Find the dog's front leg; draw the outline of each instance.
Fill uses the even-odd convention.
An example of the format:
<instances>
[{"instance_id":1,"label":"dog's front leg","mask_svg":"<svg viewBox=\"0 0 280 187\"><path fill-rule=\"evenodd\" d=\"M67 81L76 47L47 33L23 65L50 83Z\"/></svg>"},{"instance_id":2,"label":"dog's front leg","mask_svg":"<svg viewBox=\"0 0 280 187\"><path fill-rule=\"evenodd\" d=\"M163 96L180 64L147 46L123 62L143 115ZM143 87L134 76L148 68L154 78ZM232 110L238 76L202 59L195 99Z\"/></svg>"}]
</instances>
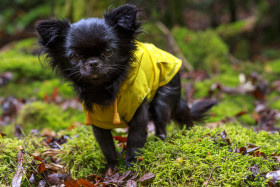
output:
<instances>
[{"instance_id":1,"label":"dog's front leg","mask_svg":"<svg viewBox=\"0 0 280 187\"><path fill-rule=\"evenodd\" d=\"M129 128L127 142L127 148L126 152L125 163L127 167L131 167L132 166L132 162L135 162L137 154L135 153L139 150L138 149L143 147L146 141L147 135L146 126L147 128L148 120L149 120L148 115L148 104L144 103L142 103L140 107L137 110L134 116L129 124Z\"/></svg>"},{"instance_id":2,"label":"dog's front leg","mask_svg":"<svg viewBox=\"0 0 280 187\"><path fill-rule=\"evenodd\" d=\"M113 169L114 169L115 166L117 162L117 154L114 143L112 135L110 130L100 128L93 125L92 126L94 135L101 148L102 151L107 161L107 167Z\"/></svg>"}]
</instances>

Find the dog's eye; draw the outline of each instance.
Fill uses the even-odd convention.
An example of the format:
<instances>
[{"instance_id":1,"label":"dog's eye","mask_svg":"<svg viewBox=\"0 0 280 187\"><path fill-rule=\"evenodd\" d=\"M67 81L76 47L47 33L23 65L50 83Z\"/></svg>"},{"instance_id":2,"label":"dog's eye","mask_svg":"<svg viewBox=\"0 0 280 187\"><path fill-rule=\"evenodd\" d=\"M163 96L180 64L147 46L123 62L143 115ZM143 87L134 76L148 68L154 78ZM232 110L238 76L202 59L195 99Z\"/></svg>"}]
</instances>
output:
<instances>
[{"instance_id":1,"label":"dog's eye","mask_svg":"<svg viewBox=\"0 0 280 187\"><path fill-rule=\"evenodd\" d=\"M106 49L103 53L104 55L108 57L112 55L113 54L113 50L110 48Z\"/></svg>"},{"instance_id":2,"label":"dog's eye","mask_svg":"<svg viewBox=\"0 0 280 187\"><path fill-rule=\"evenodd\" d=\"M74 53L73 52L70 56L71 59L77 62L82 58L78 55L79 54Z\"/></svg>"}]
</instances>

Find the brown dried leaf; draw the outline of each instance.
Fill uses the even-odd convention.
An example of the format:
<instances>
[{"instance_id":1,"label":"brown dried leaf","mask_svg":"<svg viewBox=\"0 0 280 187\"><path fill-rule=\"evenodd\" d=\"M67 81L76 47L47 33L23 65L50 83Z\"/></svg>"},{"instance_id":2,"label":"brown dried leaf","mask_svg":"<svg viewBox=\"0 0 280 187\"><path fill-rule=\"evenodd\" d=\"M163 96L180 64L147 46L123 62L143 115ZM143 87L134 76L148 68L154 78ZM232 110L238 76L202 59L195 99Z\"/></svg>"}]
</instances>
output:
<instances>
[{"instance_id":1,"label":"brown dried leaf","mask_svg":"<svg viewBox=\"0 0 280 187\"><path fill-rule=\"evenodd\" d=\"M49 149L45 151L41 154L45 155L50 156L55 156L61 153L62 153L62 151L55 149Z\"/></svg>"},{"instance_id":2,"label":"brown dried leaf","mask_svg":"<svg viewBox=\"0 0 280 187\"><path fill-rule=\"evenodd\" d=\"M137 185L136 181L132 180L128 180L126 184L126 187L137 187Z\"/></svg>"},{"instance_id":3,"label":"brown dried leaf","mask_svg":"<svg viewBox=\"0 0 280 187\"><path fill-rule=\"evenodd\" d=\"M278 171L273 171L266 174L266 178L270 178L275 182L280 180L280 170L276 170Z\"/></svg>"},{"instance_id":4,"label":"brown dried leaf","mask_svg":"<svg viewBox=\"0 0 280 187\"><path fill-rule=\"evenodd\" d=\"M85 187L94 187L96 186L89 181L85 179L78 179L77 184L81 185Z\"/></svg>"},{"instance_id":5,"label":"brown dried leaf","mask_svg":"<svg viewBox=\"0 0 280 187\"><path fill-rule=\"evenodd\" d=\"M63 165L61 165L53 163L48 163L50 164L45 164L45 168L53 171L61 171L63 169Z\"/></svg>"},{"instance_id":6,"label":"brown dried leaf","mask_svg":"<svg viewBox=\"0 0 280 187\"><path fill-rule=\"evenodd\" d=\"M144 175L140 178L139 177L139 182L143 183L147 183L151 182L154 178L155 177L153 173L149 173Z\"/></svg>"},{"instance_id":7,"label":"brown dried leaf","mask_svg":"<svg viewBox=\"0 0 280 187\"><path fill-rule=\"evenodd\" d=\"M262 147L253 147L255 148L251 148L247 149L247 153L251 153L261 148Z\"/></svg>"},{"instance_id":8,"label":"brown dried leaf","mask_svg":"<svg viewBox=\"0 0 280 187\"><path fill-rule=\"evenodd\" d=\"M117 180L121 181L125 180L131 173L131 171L129 170L127 171L121 175L119 179Z\"/></svg>"},{"instance_id":9,"label":"brown dried leaf","mask_svg":"<svg viewBox=\"0 0 280 187\"><path fill-rule=\"evenodd\" d=\"M48 175L47 179L48 183L52 184L57 185L63 184L63 181L68 178L69 178L69 175L65 174L53 173L55 174L52 174Z\"/></svg>"},{"instance_id":10,"label":"brown dried leaf","mask_svg":"<svg viewBox=\"0 0 280 187\"><path fill-rule=\"evenodd\" d=\"M18 167L14 176L12 180L12 186L15 187L20 187L21 185L22 178L23 174L23 162L22 164L24 157L24 153L23 151L19 151L17 158Z\"/></svg>"},{"instance_id":11,"label":"brown dried leaf","mask_svg":"<svg viewBox=\"0 0 280 187\"><path fill-rule=\"evenodd\" d=\"M226 139L228 134L226 131L222 131L219 135L221 136L221 139Z\"/></svg>"},{"instance_id":12,"label":"brown dried leaf","mask_svg":"<svg viewBox=\"0 0 280 187\"><path fill-rule=\"evenodd\" d=\"M71 177L67 177L64 182L65 187L80 187L80 185L78 185L76 180L72 179Z\"/></svg>"},{"instance_id":13,"label":"brown dried leaf","mask_svg":"<svg viewBox=\"0 0 280 187\"><path fill-rule=\"evenodd\" d=\"M38 169L38 172L42 172L41 173L45 171L46 170L45 165L44 163L41 163Z\"/></svg>"},{"instance_id":14,"label":"brown dried leaf","mask_svg":"<svg viewBox=\"0 0 280 187\"><path fill-rule=\"evenodd\" d=\"M40 161L44 163L44 161L40 156L30 155L33 156L34 159Z\"/></svg>"}]
</instances>

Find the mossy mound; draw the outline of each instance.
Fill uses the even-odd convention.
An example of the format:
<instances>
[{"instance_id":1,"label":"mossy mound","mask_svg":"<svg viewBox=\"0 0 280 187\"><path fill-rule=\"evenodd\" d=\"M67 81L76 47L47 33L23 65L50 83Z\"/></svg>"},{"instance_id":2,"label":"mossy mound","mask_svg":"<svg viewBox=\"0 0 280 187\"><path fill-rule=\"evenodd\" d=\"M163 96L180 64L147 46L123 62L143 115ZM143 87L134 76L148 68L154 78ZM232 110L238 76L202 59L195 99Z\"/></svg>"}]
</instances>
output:
<instances>
[{"instance_id":1,"label":"mossy mound","mask_svg":"<svg viewBox=\"0 0 280 187\"><path fill-rule=\"evenodd\" d=\"M196 32L189 30L184 27L176 27L171 31L179 47L182 51L185 56L188 60L193 66L193 67L197 69L208 70L208 72L215 72L220 71L221 65L228 62L227 57L229 51L227 46L222 40L215 32L211 30Z\"/></svg>"},{"instance_id":2,"label":"mossy mound","mask_svg":"<svg viewBox=\"0 0 280 187\"><path fill-rule=\"evenodd\" d=\"M43 80L55 77L53 72L52 72L50 68L44 68L40 62L39 63L38 55L33 55L34 52L37 53L39 52L38 46L34 45L36 44L36 40L35 38L31 38L29 39L22 40L14 45L11 49L2 53L0 53L0 73L9 71L13 73L14 78L12 79L15 81L26 81L26 82L30 80Z\"/></svg>"},{"instance_id":3,"label":"mossy mound","mask_svg":"<svg viewBox=\"0 0 280 187\"><path fill-rule=\"evenodd\" d=\"M280 152L280 135L277 133L273 134L263 131L257 133L252 130L236 125L230 124L213 129L209 129L204 127L196 126L189 130L174 131L173 133L169 133L168 138L164 141L156 141L154 136L150 137L147 142L140 155L143 159L131 168L141 176L147 173L152 173L156 176L150 186L202 186L208 179L211 172L213 171L212 177L209 182L209 186L218 186L222 185L239 186L262 186L267 185L268 180L263 176L268 172L272 171L280 165L277 161L273 159L270 155L276 151ZM59 156L65 164L69 167L71 175L75 177L86 177L91 174L97 173L105 167L104 159L97 144L90 131L82 128L72 132L72 135L76 134L76 138L69 141L64 147L63 154ZM262 147L258 150L264 153L268 158L260 157L255 157L250 154L233 153L236 150L248 144L252 144ZM259 168L260 174L253 176L253 172L249 169L254 166ZM124 166L124 162L121 158L118 168L122 172L127 170ZM231 145L223 138L219 134L225 130Z\"/></svg>"},{"instance_id":4,"label":"mossy mound","mask_svg":"<svg viewBox=\"0 0 280 187\"><path fill-rule=\"evenodd\" d=\"M82 111L75 110L71 109L64 111L59 106L37 101L39 102L34 102L24 105L20 112L19 113L17 119L17 123L21 125L22 126L24 131L27 133L31 130L34 129L42 130L44 128L48 128L56 131L64 129L68 127L74 122L79 121L77 122L82 122L84 119L84 115Z\"/></svg>"},{"instance_id":5,"label":"mossy mound","mask_svg":"<svg viewBox=\"0 0 280 187\"><path fill-rule=\"evenodd\" d=\"M237 125L228 125L213 129L209 129L197 126L188 131L184 130L175 132L164 141L149 141L141 152L142 162L136 164L134 168L141 175L145 173L155 173L155 178L151 186L202 186L208 179L211 172L214 171L208 186L219 186L223 185L236 186L262 186L267 185L268 180L264 178L264 174L271 171L280 166L271 156L266 159L262 157L254 157L249 154L243 155L239 153L233 153L233 149L245 146L249 143L262 147L260 150L268 155L280 150L280 137L279 133L273 134L263 131L256 133L251 129L247 129ZM227 142L218 136L222 131L226 131L231 142L230 147ZM256 166L259 168L260 174L254 177L250 167ZM217 168L213 171L216 166Z\"/></svg>"}]
</instances>

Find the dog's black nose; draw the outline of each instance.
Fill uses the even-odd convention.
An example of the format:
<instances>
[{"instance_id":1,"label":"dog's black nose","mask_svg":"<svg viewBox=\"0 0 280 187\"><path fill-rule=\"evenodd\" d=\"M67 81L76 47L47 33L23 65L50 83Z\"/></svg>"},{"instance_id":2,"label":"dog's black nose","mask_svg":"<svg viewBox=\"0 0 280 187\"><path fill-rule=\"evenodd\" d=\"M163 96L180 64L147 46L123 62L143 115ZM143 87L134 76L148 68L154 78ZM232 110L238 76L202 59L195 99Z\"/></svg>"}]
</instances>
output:
<instances>
[{"instance_id":1,"label":"dog's black nose","mask_svg":"<svg viewBox=\"0 0 280 187\"><path fill-rule=\"evenodd\" d=\"M100 62L99 59L95 58L90 58L89 60L88 58L88 63L91 68L96 68Z\"/></svg>"}]
</instances>

